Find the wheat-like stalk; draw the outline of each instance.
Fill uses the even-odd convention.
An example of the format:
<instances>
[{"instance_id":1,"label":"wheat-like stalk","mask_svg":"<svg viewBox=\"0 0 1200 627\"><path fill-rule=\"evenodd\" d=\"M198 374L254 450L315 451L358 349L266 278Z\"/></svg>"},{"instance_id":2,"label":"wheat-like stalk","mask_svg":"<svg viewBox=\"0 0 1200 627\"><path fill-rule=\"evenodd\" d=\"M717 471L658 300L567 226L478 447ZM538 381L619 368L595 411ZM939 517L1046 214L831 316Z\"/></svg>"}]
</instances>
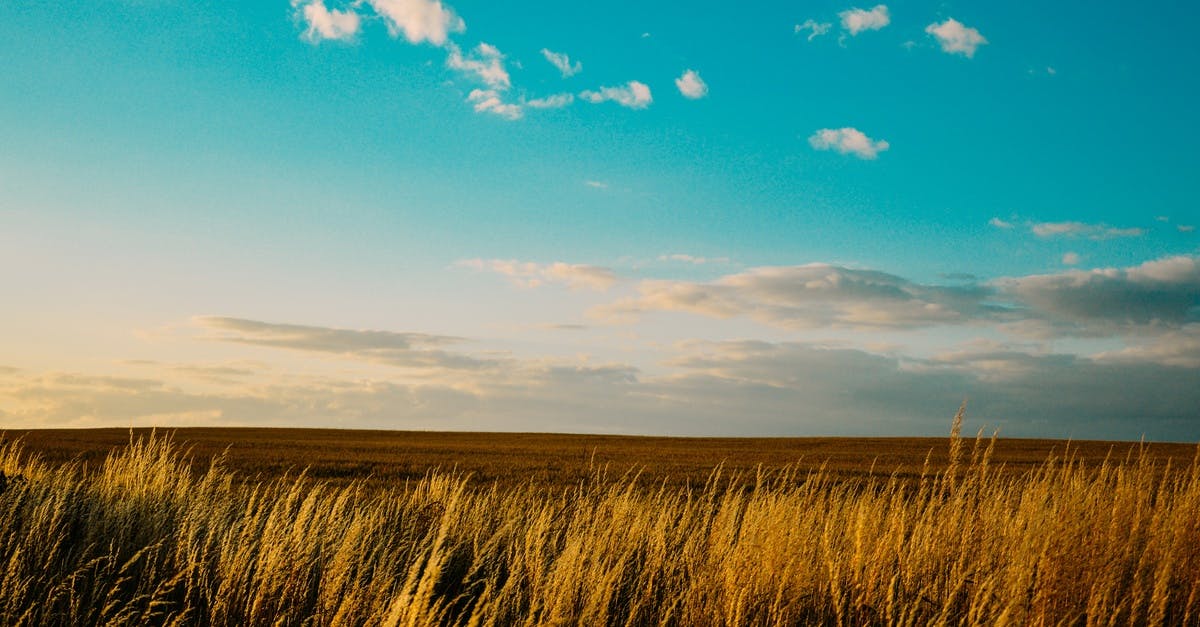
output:
<instances>
[{"instance_id":1,"label":"wheat-like stalk","mask_svg":"<svg viewBox=\"0 0 1200 627\"><path fill-rule=\"evenodd\" d=\"M827 473L761 469L751 478L716 471L702 489L643 487L633 475L616 482L590 479L571 489L472 487L465 477L435 472L412 484L381 489L362 483L338 486L295 476L250 483L236 481L219 459L203 474L187 470L186 451L162 435L133 441L94 470L75 465L53 468L23 456L19 443L0 443L0 469L8 479L0 501L0 625L491 625L1046 624L1200 624L1200 461L1187 468L1163 467L1143 448L1130 462L1086 466L1068 454L1019 477L990 467L995 435L985 446L980 432L968 458L960 438L965 404L954 417L947 471L926 471L922 484L874 471L857 481L834 481Z\"/></svg>"}]
</instances>

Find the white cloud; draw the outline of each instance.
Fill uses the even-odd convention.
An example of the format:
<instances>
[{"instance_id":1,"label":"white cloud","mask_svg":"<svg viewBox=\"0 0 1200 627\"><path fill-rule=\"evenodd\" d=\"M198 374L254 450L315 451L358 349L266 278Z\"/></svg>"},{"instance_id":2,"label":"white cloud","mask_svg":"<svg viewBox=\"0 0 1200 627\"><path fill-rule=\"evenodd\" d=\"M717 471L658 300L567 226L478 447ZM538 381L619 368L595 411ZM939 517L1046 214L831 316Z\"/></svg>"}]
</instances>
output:
<instances>
[{"instance_id":1,"label":"white cloud","mask_svg":"<svg viewBox=\"0 0 1200 627\"><path fill-rule=\"evenodd\" d=\"M988 224L994 227L1002 229L1010 229L1014 227L1012 223L1001 219L997 217L994 217L989 220Z\"/></svg>"},{"instance_id":2,"label":"white cloud","mask_svg":"<svg viewBox=\"0 0 1200 627\"><path fill-rule=\"evenodd\" d=\"M647 85L635 80L631 80L625 86L609 87L602 87L597 91L586 90L580 93L580 98L592 103L601 103L607 101L612 101L625 107L635 109L643 109L648 107L652 101L651 91Z\"/></svg>"},{"instance_id":3,"label":"white cloud","mask_svg":"<svg viewBox=\"0 0 1200 627\"><path fill-rule=\"evenodd\" d=\"M849 127L838 129L820 129L810 136L808 141L813 148L819 150L835 150L842 154L853 154L862 159L875 159L879 153L889 149L889 142L882 140L877 141L873 140L857 129Z\"/></svg>"},{"instance_id":4,"label":"white cloud","mask_svg":"<svg viewBox=\"0 0 1200 627\"><path fill-rule=\"evenodd\" d=\"M1171 366L1200 369L1200 323L1193 323L1151 338L1147 341L1133 345L1117 351L1112 351L1096 356L1099 360L1115 362L1149 362Z\"/></svg>"},{"instance_id":5,"label":"white cloud","mask_svg":"<svg viewBox=\"0 0 1200 627\"><path fill-rule=\"evenodd\" d=\"M1184 233L1193 232L1197 228L1193 225L1178 225L1177 228L1178 231Z\"/></svg>"},{"instance_id":6,"label":"white cloud","mask_svg":"<svg viewBox=\"0 0 1200 627\"><path fill-rule=\"evenodd\" d=\"M447 59L447 66L458 71L474 75L493 90L507 90L511 85L510 76L503 64L504 55L495 47L486 43L480 43L469 56L464 56L459 48L452 43L448 45L449 53Z\"/></svg>"},{"instance_id":7,"label":"white cloud","mask_svg":"<svg viewBox=\"0 0 1200 627\"><path fill-rule=\"evenodd\" d=\"M1063 255L1061 260L1064 265L1078 265L1081 260L1080 254L1073 252L1068 252Z\"/></svg>"},{"instance_id":8,"label":"white cloud","mask_svg":"<svg viewBox=\"0 0 1200 627\"><path fill-rule=\"evenodd\" d=\"M1161 259L1126 268L1101 268L1089 270L1071 270L1055 274L1026 276L1001 280L994 282L1005 295L1022 305L1026 318L1048 321L1063 328L1058 331L1064 334L1103 336L1134 330L1148 332L1155 328L1170 328L1200 320L1200 257L1182 255Z\"/></svg>"},{"instance_id":9,"label":"white cloud","mask_svg":"<svg viewBox=\"0 0 1200 627\"><path fill-rule=\"evenodd\" d=\"M679 311L720 319L745 316L765 324L788 329L843 328L868 329L906 329L930 326L960 324L990 316L982 301L991 294L990 288L974 285L952 286L922 285L885 272L847 268L828 264L815 263L800 266L758 267L707 282L664 280L643 280L637 286L638 296L593 309L593 315L613 321L627 321L651 311Z\"/></svg>"},{"instance_id":10,"label":"white cloud","mask_svg":"<svg viewBox=\"0 0 1200 627\"><path fill-rule=\"evenodd\" d=\"M412 44L427 42L440 47L446 43L448 34L465 31L465 23L439 0L365 0L383 18L391 35L395 38L401 34Z\"/></svg>"},{"instance_id":11,"label":"white cloud","mask_svg":"<svg viewBox=\"0 0 1200 627\"><path fill-rule=\"evenodd\" d=\"M540 51L549 63L555 66L561 73L564 78L572 76L582 71L582 63L577 61L572 63L568 55L564 53L553 52L548 49L544 48Z\"/></svg>"},{"instance_id":12,"label":"white cloud","mask_svg":"<svg viewBox=\"0 0 1200 627\"><path fill-rule=\"evenodd\" d=\"M1000 332L1044 339L1072 337L1121 337L1127 335L1153 335L1186 324L1200 323L1200 257L1183 255L1148 262L1133 267L1084 270L1072 269L1050 274L1002 278L984 283L946 284L917 283L889 273L820 263L799 266L755 267L708 281L648 279L637 282L636 294L592 309L591 314L609 322L630 322L649 312L685 312L718 319L745 318L782 329L912 329L951 325L987 325ZM1083 260L1069 255L1062 260L1068 264Z\"/></svg>"},{"instance_id":13,"label":"white cloud","mask_svg":"<svg viewBox=\"0 0 1200 627\"><path fill-rule=\"evenodd\" d=\"M1032 232L1041 237L1050 237L1060 235L1074 235L1085 231L1091 228L1091 226L1080 222L1060 222L1056 223L1038 223L1031 225Z\"/></svg>"},{"instance_id":14,"label":"white cloud","mask_svg":"<svg viewBox=\"0 0 1200 627\"><path fill-rule=\"evenodd\" d=\"M945 22L929 24L924 31L933 36L938 42L944 52L951 54L961 54L969 58L973 57L978 47L989 42L974 28L967 27L953 18L948 18Z\"/></svg>"},{"instance_id":15,"label":"white cloud","mask_svg":"<svg viewBox=\"0 0 1200 627\"><path fill-rule=\"evenodd\" d=\"M598 189L606 189L610 186L607 183L599 181L591 180L587 180L583 183L590 187Z\"/></svg>"},{"instance_id":16,"label":"white cloud","mask_svg":"<svg viewBox=\"0 0 1200 627\"><path fill-rule=\"evenodd\" d=\"M1145 230L1141 228L1117 228L1102 224L1092 224L1075 221L1067 221L1063 222L1054 222L1034 223L1030 225L1030 230L1036 235L1043 238L1056 237L1086 237L1093 240L1104 240L1131 237L1139 237L1145 234Z\"/></svg>"},{"instance_id":17,"label":"white cloud","mask_svg":"<svg viewBox=\"0 0 1200 627\"><path fill-rule=\"evenodd\" d=\"M523 110L521 106L503 101L501 93L495 90L475 89L468 96L467 101L473 104L475 111L491 113L510 120L520 119L523 115Z\"/></svg>"},{"instance_id":18,"label":"white cloud","mask_svg":"<svg viewBox=\"0 0 1200 627\"><path fill-rule=\"evenodd\" d=\"M561 108L570 105L574 100L574 95L566 93L547 96L543 98L528 100L524 106L540 109L544 109Z\"/></svg>"},{"instance_id":19,"label":"white cloud","mask_svg":"<svg viewBox=\"0 0 1200 627\"><path fill-rule=\"evenodd\" d=\"M708 86L695 70L687 69L680 77L675 80L676 85L682 95L690 99L699 99L705 97L708 93Z\"/></svg>"},{"instance_id":20,"label":"white cloud","mask_svg":"<svg viewBox=\"0 0 1200 627\"><path fill-rule=\"evenodd\" d=\"M870 30L879 30L887 26L890 22L889 10L886 5L880 4L869 10L854 8L839 13L842 27L854 36L863 31Z\"/></svg>"},{"instance_id":21,"label":"white cloud","mask_svg":"<svg viewBox=\"0 0 1200 627\"><path fill-rule=\"evenodd\" d=\"M490 271L507 277L516 285L527 288L534 288L549 284L562 284L571 289L587 289L604 292L617 282L616 274L610 269L598 266L557 262L546 264L513 260L491 259L470 259L457 262L457 266L470 268L481 271Z\"/></svg>"},{"instance_id":22,"label":"white cloud","mask_svg":"<svg viewBox=\"0 0 1200 627\"><path fill-rule=\"evenodd\" d=\"M350 40L359 32L361 23L360 16L352 10L344 11L327 9L322 0L311 0L305 3L300 0L293 0L293 6L296 10L296 14L308 25L302 36L306 41L317 43L323 40Z\"/></svg>"},{"instance_id":23,"label":"white cloud","mask_svg":"<svg viewBox=\"0 0 1200 627\"><path fill-rule=\"evenodd\" d=\"M450 42L447 46L449 52L446 63L448 67L472 76L488 86L484 89L475 89L469 93L467 101L473 104L475 111L490 113L511 120L521 119L524 111L522 105L504 101L504 92L511 87L511 78L503 63L504 56L496 47L486 43L481 43L468 55L464 55L457 45Z\"/></svg>"},{"instance_id":24,"label":"white cloud","mask_svg":"<svg viewBox=\"0 0 1200 627\"><path fill-rule=\"evenodd\" d=\"M795 25L794 32L798 34L807 31L811 31L807 38L808 41L812 41L816 37L824 35L828 33L832 27L832 23L819 23L812 19L808 19L804 23Z\"/></svg>"}]
</instances>

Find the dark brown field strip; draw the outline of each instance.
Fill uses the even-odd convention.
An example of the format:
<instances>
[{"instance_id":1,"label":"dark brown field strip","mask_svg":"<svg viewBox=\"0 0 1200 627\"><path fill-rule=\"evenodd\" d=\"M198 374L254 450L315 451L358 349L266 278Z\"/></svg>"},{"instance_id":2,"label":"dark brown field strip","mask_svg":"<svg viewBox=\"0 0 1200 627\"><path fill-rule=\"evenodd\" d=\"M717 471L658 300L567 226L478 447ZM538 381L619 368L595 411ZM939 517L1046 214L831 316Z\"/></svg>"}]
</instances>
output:
<instances>
[{"instance_id":1,"label":"dark brown field strip","mask_svg":"<svg viewBox=\"0 0 1200 627\"><path fill-rule=\"evenodd\" d=\"M304 470L313 478L343 482L358 479L389 483L420 478L436 468L470 475L477 484L571 486L593 475L593 468L606 467L609 480L637 471L645 484L701 485L719 463L725 473L741 473L748 483L758 467L773 469L791 467L804 474L822 468L837 479L896 473L903 477L918 477L928 456L932 470L944 469L948 454L948 438L685 438L522 433L425 432L312 429L218 428L182 428L157 431L171 434L176 443L189 450L192 466L205 469L211 458L225 452L227 467L246 480L267 479ZM4 440L22 439L26 450L54 465L77 460L96 468L112 450L130 442L130 429L89 429L85 430L17 430L5 432ZM992 462L1014 473L1023 472L1066 450L1090 464L1109 458L1118 464L1137 453L1141 444L1124 442L999 439ZM1177 468L1190 467L1198 449L1194 444L1156 443L1144 445L1154 459ZM145 437L151 430L134 429L131 437ZM969 455L973 440L965 442Z\"/></svg>"}]
</instances>

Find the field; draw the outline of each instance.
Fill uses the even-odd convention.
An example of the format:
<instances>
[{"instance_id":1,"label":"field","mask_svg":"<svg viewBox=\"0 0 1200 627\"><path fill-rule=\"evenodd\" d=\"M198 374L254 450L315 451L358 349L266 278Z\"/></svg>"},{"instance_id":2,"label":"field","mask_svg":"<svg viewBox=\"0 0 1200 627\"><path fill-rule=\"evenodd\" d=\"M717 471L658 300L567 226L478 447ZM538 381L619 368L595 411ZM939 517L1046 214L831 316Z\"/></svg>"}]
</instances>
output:
<instances>
[{"instance_id":1,"label":"field","mask_svg":"<svg viewBox=\"0 0 1200 627\"><path fill-rule=\"evenodd\" d=\"M505 625L518 624L651 625L1200 624L1200 471L1193 446L993 440L957 437L947 439L684 440L587 436L193 429L151 436L122 430L9 433L0 452L0 625Z\"/></svg>"},{"instance_id":2,"label":"field","mask_svg":"<svg viewBox=\"0 0 1200 627\"><path fill-rule=\"evenodd\" d=\"M801 474L822 470L830 480L853 480L874 474L911 479L945 469L949 457L945 438L681 438L519 433L410 432L318 429L188 428L158 432L171 436L195 471L206 471L212 457L223 455L224 466L244 482L306 473L307 477L341 485L357 480L383 486L421 479L434 469L464 477L473 485L572 487L604 468L607 480L619 481L634 473L641 485L702 486L718 464L728 474L739 474L751 481L757 468L778 469L789 467ZM132 439L151 436L149 429L7 431L6 440L20 440L25 448L53 466L75 461L97 468L110 453L128 445ZM1043 464L1052 454L1061 457L1068 451L1076 459L1096 464L1106 459L1117 465L1138 454L1140 444L1124 442L1000 439L995 442L992 463L1005 474L1018 476ZM1146 446L1157 460L1187 467L1198 450L1192 444L1158 443Z\"/></svg>"}]
</instances>

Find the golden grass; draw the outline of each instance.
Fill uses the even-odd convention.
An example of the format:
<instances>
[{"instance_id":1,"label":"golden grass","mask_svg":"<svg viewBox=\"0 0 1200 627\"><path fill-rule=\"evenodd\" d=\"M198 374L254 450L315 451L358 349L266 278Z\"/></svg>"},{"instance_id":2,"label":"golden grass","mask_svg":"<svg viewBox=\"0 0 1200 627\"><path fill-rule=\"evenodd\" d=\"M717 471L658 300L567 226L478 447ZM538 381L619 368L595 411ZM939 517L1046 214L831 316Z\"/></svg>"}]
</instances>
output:
<instances>
[{"instance_id":1,"label":"golden grass","mask_svg":"<svg viewBox=\"0 0 1200 627\"><path fill-rule=\"evenodd\" d=\"M355 482L338 485L300 475L248 483L237 480L218 457L204 472L194 472L170 437L137 438L88 473L79 464L51 465L25 454L19 441L0 445L0 468L7 477L0 504L0 625L544 625L986 624L1059 625L1200 624L1200 463L1167 469L1144 450L1130 459L1088 464L1067 455L1015 476L993 463L995 440L962 441L954 429L946 468L911 480L879 474L850 481L790 467L733 477L718 467L701 488L605 480L600 469L571 488L548 488L536 484L477 486L462 476L442 473L386 488Z\"/></svg>"}]
</instances>

